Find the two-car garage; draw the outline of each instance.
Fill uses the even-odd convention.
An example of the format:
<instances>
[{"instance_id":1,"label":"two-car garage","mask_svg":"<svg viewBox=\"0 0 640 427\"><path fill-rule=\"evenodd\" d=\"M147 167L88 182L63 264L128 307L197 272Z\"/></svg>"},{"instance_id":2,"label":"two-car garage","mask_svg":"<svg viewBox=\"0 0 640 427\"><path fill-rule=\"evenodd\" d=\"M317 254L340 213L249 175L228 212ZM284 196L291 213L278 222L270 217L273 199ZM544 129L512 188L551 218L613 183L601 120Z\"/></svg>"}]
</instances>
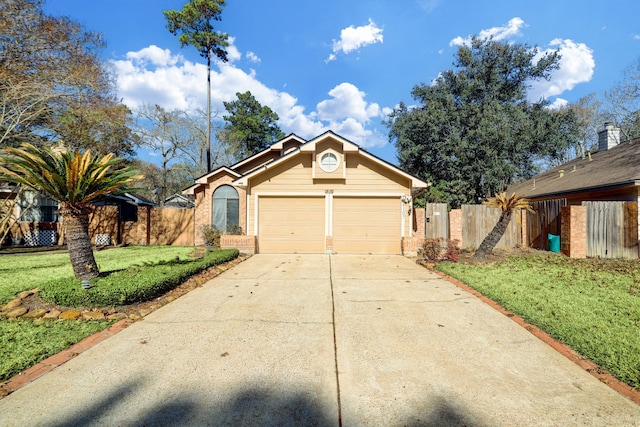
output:
<instances>
[{"instance_id":1,"label":"two-car garage","mask_svg":"<svg viewBox=\"0 0 640 427\"><path fill-rule=\"evenodd\" d=\"M324 253L328 251L335 253L364 254L401 254L402 218L402 205L399 196L387 197L325 195L316 196L276 196L260 197L257 206L258 228L258 251L262 253Z\"/></svg>"}]
</instances>

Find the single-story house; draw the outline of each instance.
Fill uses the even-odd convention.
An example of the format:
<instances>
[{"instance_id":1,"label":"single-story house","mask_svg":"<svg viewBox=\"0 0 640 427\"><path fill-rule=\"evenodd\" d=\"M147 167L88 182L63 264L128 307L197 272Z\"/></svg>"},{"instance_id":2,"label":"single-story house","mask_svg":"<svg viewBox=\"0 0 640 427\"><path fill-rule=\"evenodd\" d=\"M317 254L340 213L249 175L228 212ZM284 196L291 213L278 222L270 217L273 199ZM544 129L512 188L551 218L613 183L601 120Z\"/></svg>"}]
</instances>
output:
<instances>
[{"instance_id":1,"label":"single-story house","mask_svg":"<svg viewBox=\"0 0 640 427\"><path fill-rule=\"evenodd\" d=\"M195 180L194 185L184 190L183 194L195 196L195 244L204 244L201 228L214 227L221 231L240 229L245 242L249 241L248 251L265 253L402 254L402 241L413 237L413 196L428 186L428 184L364 150L355 144L329 131L308 141L292 134L275 143L263 151L228 167L221 167Z\"/></svg>"},{"instance_id":2,"label":"single-story house","mask_svg":"<svg viewBox=\"0 0 640 427\"><path fill-rule=\"evenodd\" d=\"M608 122L599 133L599 139L598 150L593 153L589 152L582 158L578 158L543 173L531 179L512 186L507 190L509 194L513 192L520 194L532 201L538 201L562 198L566 199L568 205L579 205L585 201L632 201L637 202L640 195L640 138L624 142L620 142L620 130Z\"/></svg>"},{"instance_id":3,"label":"single-story house","mask_svg":"<svg viewBox=\"0 0 640 427\"><path fill-rule=\"evenodd\" d=\"M0 192L6 200L13 200L17 198L16 203L12 203L8 206L13 209L13 217L17 220L10 224L10 239L4 242L14 245L41 246L48 246L64 243L64 235L61 224L61 217L58 212L59 204L45 195L29 190L18 192L13 185L0 186L5 190ZM109 234L109 242L117 243L121 241L121 230L125 225L137 222L140 207L147 209L157 204L143 196L135 193L126 193L114 197L113 195L107 196L95 202L93 206L113 206L117 208L113 221L101 217L93 220L94 215L91 215L92 224L89 229L93 239L95 234ZM95 244L104 244L97 240Z\"/></svg>"},{"instance_id":4,"label":"single-story house","mask_svg":"<svg viewBox=\"0 0 640 427\"><path fill-rule=\"evenodd\" d=\"M640 221L638 214L638 202L640 198L640 138L621 142L619 129L606 122L604 128L599 132L598 151L586 153L584 157L578 158L543 173L531 179L512 186L506 191L522 195L531 201L537 214L526 216L526 232L529 245L541 249L546 249L549 235L560 235L561 249L566 255L578 257L590 256L597 257L638 257L638 225Z\"/></svg>"}]
</instances>

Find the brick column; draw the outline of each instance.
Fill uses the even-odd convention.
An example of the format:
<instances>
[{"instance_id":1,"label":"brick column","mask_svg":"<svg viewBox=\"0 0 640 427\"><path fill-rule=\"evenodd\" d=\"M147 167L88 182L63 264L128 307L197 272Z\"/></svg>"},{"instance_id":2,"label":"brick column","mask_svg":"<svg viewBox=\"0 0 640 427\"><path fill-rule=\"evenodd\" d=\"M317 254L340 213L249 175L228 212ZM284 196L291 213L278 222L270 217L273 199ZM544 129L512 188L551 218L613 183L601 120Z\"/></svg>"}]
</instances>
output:
<instances>
[{"instance_id":1,"label":"brick column","mask_svg":"<svg viewBox=\"0 0 640 427\"><path fill-rule=\"evenodd\" d=\"M574 258L586 258L587 254L587 235L586 228L587 224L586 215L586 206L564 206L561 211L561 252L567 256Z\"/></svg>"},{"instance_id":2,"label":"brick column","mask_svg":"<svg viewBox=\"0 0 640 427\"><path fill-rule=\"evenodd\" d=\"M450 240L456 242L459 248L463 248L464 244L462 236L462 209L454 209L449 212L449 228Z\"/></svg>"}]
</instances>

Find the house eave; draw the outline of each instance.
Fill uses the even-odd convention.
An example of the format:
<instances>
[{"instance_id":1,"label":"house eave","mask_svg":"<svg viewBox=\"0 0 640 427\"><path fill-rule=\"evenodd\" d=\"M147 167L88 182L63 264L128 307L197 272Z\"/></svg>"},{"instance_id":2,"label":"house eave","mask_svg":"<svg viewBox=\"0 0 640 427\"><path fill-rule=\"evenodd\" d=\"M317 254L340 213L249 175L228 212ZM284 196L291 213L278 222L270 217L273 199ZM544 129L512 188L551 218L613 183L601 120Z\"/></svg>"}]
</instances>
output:
<instances>
[{"instance_id":1,"label":"house eave","mask_svg":"<svg viewBox=\"0 0 640 427\"><path fill-rule=\"evenodd\" d=\"M588 192L603 191L607 191L626 188L640 187L640 180L635 180L627 182L605 185L586 187L543 193L527 195L525 192L525 197L532 200L543 199L561 198L570 195L574 195Z\"/></svg>"}]
</instances>

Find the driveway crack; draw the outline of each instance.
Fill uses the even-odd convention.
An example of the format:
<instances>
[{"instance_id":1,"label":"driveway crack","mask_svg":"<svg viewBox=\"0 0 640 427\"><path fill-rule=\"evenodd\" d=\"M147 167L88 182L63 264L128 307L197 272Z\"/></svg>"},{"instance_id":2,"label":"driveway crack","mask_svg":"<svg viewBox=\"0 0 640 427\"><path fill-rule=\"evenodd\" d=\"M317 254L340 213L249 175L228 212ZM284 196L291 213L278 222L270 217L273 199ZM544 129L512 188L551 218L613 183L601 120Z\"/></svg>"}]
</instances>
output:
<instances>
[{"instance_id":1,"label":"driveway crack","mask_svg":"<svg viewBox=\"0 0 640 427\"><path fill-rule=\"evenodd\" d=\"M337 348L336 327L336 315L335 300L333 279L332 264L332 257L333 256L329 255L329 279L331 288L332 306L332 321L333 329L334 351L334 359L336 379L337 391L338 420L338 425L342 427L341 399L341 395L339 375L338 362Z\"/></svg>"}]
</instances>

